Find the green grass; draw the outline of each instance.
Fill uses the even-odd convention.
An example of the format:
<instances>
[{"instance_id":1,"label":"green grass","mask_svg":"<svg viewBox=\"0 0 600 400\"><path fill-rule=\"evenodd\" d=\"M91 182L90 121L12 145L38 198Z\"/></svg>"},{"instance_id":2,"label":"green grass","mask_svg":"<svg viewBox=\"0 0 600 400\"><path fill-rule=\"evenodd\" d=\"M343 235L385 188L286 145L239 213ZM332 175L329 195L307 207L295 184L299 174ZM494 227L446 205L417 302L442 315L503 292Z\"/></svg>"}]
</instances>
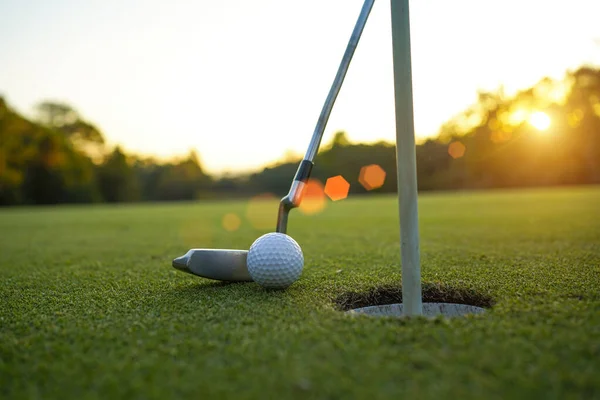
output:
<instances>
[{"instance_id":1,"label":"green grass","mask_svg":"<svg viewBox=\"0 0 600 400\"><path fill-rule=\"evenodd\" d=\"M0 398L78 399L253 398L444 398L529 399L600 398L600 187L476 193L424 194L420 200L422 274L426 299L493 305L486 314L457 319L411 319L352 317L340 311L359 304L398 301L400 282L397 206L395 197L371 196L328 203L325 211L314 216L292 211L289 233L302 245L306 265L301 279L285 291L266 291L254 283L223 284L173 270L170 260L193 247L248 248L254 239L272 229L253 227L246 219L244 202L52 208L0 210ZM229 233L220 226L223 215L233 212L241 216L242 226ZM270 204L266 207L270 220L277 209Z\"/></svg>"}]
</instances>

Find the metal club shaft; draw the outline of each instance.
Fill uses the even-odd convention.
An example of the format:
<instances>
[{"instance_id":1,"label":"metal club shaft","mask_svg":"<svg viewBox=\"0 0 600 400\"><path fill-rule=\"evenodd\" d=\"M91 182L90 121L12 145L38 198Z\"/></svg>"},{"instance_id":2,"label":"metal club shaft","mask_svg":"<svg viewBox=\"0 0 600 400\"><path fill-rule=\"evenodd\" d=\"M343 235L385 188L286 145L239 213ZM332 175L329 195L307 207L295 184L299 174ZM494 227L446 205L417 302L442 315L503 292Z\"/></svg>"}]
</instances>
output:
<instances>
[{"instance_id":1,"label":"metal club shaft","mask_svg":"<svg viewBox=\"0 0 600 400\"><path fill-rule=\"evenodd\" d=\"M318 151L323 135L326 126L336 99L338 95L359 41L374 3L374 0L366 0L364 3L340 64L336 75L327 97L316 125L307 151L304 158L301 162L295 175L289 192L281 201L279 207L276 232L286 233L287 229L288 215L290 210L299 206L301 202L305 187L311 173L313 165L313 161Z\"/></svg>"}]
</instances>

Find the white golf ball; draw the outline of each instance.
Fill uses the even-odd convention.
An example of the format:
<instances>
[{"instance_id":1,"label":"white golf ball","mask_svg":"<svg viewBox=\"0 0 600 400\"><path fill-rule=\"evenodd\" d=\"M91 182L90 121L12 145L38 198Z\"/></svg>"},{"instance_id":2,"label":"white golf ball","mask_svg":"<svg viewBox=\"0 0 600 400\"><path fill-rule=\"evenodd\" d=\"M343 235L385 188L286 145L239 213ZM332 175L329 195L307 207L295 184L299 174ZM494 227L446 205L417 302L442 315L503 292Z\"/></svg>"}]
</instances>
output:
<instances>
[{"instance_id":1,"label":"white golf ball","mask_svg":"<svg viewBox=\"0 0 600 400\"><path fill-rule=\"evenodd\" d=\"M302 272L304 261L302 250L296 241L288 235L281 233L274 232L265 234L257 239L250 248L247 257L247 265L249 274L253 280L265 288L282 289L288 287L298 279Z\"/></svg>"}]
</instances>

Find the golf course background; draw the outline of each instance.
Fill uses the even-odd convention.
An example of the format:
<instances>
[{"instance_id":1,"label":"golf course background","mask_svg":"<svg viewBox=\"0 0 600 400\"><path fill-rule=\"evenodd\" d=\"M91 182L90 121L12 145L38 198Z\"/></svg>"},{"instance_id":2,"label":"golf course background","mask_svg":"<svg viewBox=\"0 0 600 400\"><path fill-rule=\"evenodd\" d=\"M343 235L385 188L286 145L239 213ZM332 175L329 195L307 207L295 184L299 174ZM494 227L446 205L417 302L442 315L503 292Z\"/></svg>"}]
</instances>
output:
<instances>
[{"instance_id":1,"label":"golf course background","mask_svg":"<svg viewBox=\"0 0 600 400\"><path fill-rule=\"evenodd\" d=\"M486 313L459 318L376 318L346 313L355 307L402 302L396 163L394 143L351 143L345 131L336 132L332 141L322 146L300 208L291 211L288 232L303 248L305 263L301 278L285 291L269 291L254 283L222 283L175 271L171 261L194 247L246 249L260 236L275 229L279 200L287 193L302 155L289 154L259 171L236 175L211 175L204 170L201 149L163 162L106 145L103 131L76 111L76 106L42 99L33 118L19 114L0 96L0 399L75 399L256 398L317 398L600 399L600 69L584 66L556 80L546 78L511 96L501 90L479 93L478 101L441 126L437 136L419 142L416 149L419 192L420 255L424 301L468 304L486 308Z\"/></svg>"},{"instance_id":2,"label":"golf course background","mask_svg":"<svg viewBox=\"0 0 600 400\"><path fill-rule=\"evenodd\" d=\"M253 283L223 284L183 273L170 267L171 260L191 247L248 248L254 239L274 228L255 228L262 217L266 227L276 215L272 200L130 205L62 206L0 210L0 299L0 396L7 399L36 398L103 398L155 399L174 398L254 398L277 394L277 398L598 398L600 394L600 224L600 188L585 187L422 194L419 201L424 301L460 302L487 307L486 314L456 319L382 319L344 314L343 310L360 305L398 302L401 288L397 198L393 195L366 195L328 203L319 213L291 212L289 232L304 250L305 268L300 279L286 291L268 291ZM238 229L228 230L222 226L226 214L240 215Z\"/></svg>"},{"instance_id":3,"label":"golf course background","mask_svg":"<svg viewBox=\"0 0 600 400\"><path fill-rule=\"evenodd\" d=\"M0 97L0 205L35 205L69 203L132 202L245 198L269 194L281 199L287 192L302 155L289 154L259 171L233 175L210 176L202 165L202 143L189 143L200 150L165 161L126 153L120 148L106 145L103 134L94 123L83 119L72 105L41 100L36 109L35 118L30 120L19 114ZM494 92L480 92L476 102L441 126L437 136L420 142L416 148L419 191L600 184L600 69L584 66L565 74L563 79L543 78L536 84L513 95L507 95L501 88ZM345 132L339 131L330 143L324 143L315 160L313 179L323 186L329 178L341 176L348 183L350 195L368 192L391 193L397 191L395 143L350 143ZM362 168L375 165L386 176L375 186L361 181ZM233 135L251 135L253 127L246 132L237 132Z\"/></svg>"}]
</instances>

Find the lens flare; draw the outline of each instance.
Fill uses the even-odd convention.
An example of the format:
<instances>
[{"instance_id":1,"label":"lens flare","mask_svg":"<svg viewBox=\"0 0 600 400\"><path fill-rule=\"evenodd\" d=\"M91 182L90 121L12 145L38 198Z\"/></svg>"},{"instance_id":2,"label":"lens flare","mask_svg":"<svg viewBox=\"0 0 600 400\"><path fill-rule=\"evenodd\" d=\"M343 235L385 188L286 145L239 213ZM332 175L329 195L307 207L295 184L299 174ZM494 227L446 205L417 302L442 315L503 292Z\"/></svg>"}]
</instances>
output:
<instances>
[{"instance_id":1,"label":"lens flare","mask_svg":"<svg viewBox=\"0 0 600 400\"><path fill-rule=\"evenodd\" d=\"M451 157L455 159L460 158L465 155L466 148L464 144L460 142L456 141L450 144L448 148L448 153Z\"/></svg>"},{"instance_id":2,"label":"lens flare","mask_svg":"<svg viewBox=\"0 0 600 400\"><path fill-rule=\"evenodd\" d=\"M307 215L315 214L323 211L326 206L326 202L323 184L319 180L315 179L309 179L306 184L303 194L302 200L298 208L303 213Z\"/></svg>"},{"instance_id":3,"label":"lens flare","mask_svg":"<svg viewBox=\"0 0 600 400\"><path fill-rule=\"evenodd\" d=\"M327 179L324 192L332 201L336 201L341 200L347 198L350 186L350 184L340 175L338 175Z\"/></svg>"},{"instance_id":4,"label":"lens flare","mask_svg":"<svg viewBox=\"0 0 600 400\"><path fill-rule=\"evenodd\" d=\"M371 164L373 165L368 165L361 168L359 176L359 183L368 191L376 189L384 185L386 174L382 167L376 164Z\"/></svg>"},{"instance_id":5,"label":"lens flare","mask_svg":"<svg viewBox=\"0 0 600 400\"><path fill-rule=\"evenodd\" d=\"M223 217L222 221L222 225L225 230L231 232L238 230L241 225L241 220L237 214L232 213L228 213Z\"/></svg>"}]
</instances>

